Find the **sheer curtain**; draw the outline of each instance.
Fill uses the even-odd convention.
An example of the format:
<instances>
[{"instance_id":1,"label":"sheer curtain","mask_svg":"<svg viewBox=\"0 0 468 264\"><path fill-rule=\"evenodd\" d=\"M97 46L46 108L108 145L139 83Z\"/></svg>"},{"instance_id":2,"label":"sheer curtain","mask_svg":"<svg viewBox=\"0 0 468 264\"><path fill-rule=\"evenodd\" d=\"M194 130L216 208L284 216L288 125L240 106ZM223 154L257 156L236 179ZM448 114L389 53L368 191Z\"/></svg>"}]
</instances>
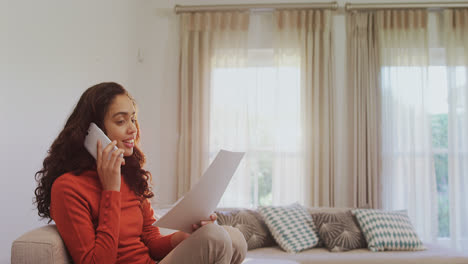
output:
<instances>
[{"instance_id":1,"label":"sheer curtain","mask_svg":"<svg viewBox=\"0 0 468 264\"><path fill-rule=\"evenodd\" d=\"M282 204L298 201L302 201L300 186L303 174L302 164L302 155L299 150L300 146L300 63L284 64L276 64L274 57L274 49L273 45L275 30L273 13L269 12L251 13L248 38L247 59L244 64L228 63L214 55L212 78L211 101L210 152L215 153L222 148L247 152L222 199L220 206L229 207L239 206L254 207L259 205ZM288 179L289 184L276 189L280 178ZM218 56L223 57L223 53Z\"/></svg>"},{"instance_id":2,"label":"sheer curtain","mask_svg":"<svg viewBox=\"0 0 468 264\"><path fill-rule=\"evenodd\" d=\"M213 68L213 58L217 58L218 63L233 64L241 64L246 53L246 44L249 21L249 12L195 12L193 13L185 13L180 16L181 33L180 40L181 45L180 50L179 88L180 95L179 108L179 135L177 163L178 191L178 197L183 196L197 181L209 164L210 154L210 112L211 90L211 76Z\"/></svg>"},{"instance_id":3,"label":"sheer curtain","mask_svg":"<svg viewBox=\"0 0 468 264\"><path fill-rule=\"evenodd\" d=\"M268 93L268 89L274 85L272 78L268 78L273 74L269 57L271 51L265 43L251 40L264 31L265 37L271 35L268 25L268 17L262 16L258 17L250 14L250 22L245 50L246 57L244 63L237 63L235 56L227 60L229 57L221 51L212 60L211 96L210 105L210 146L211 160L215 153L221 149L246 152L244 158L229 185L220 203L221 207L245 206L246 207L255 206L261 203L258 199L268 199L267 197L259 195L255 192L259 183L261 184L269 170L270 150L267 143L271 140L266 136L272 128L271 113L275 96ZM264 100L267 95L269 100Z\"/></svg>"},{"instance_id":4,"label":"sheer curtain","mask_svg":"<svg viewBox=\"0 0 468 264\"><path fill-rule=\"evenodd\" d=\"M468 33L468 9L452 9L443 11L443 41L445 50L447 67L447 84L449 97L448 132L448 164L449 202L450 200L449 219L450 239L452 246L462 250L468 250L468 150Z\"/></svg>"},{"instance_id":5,"label":"sheer curtain","mask_svg":"<svg viewBox=\"0 0 468 264\"><path fill-rule=\"evenodd\" d=\"M387 10L375 12L381 72L382 113L382 175L383 191L382 195L383 209L407 209L410 216L418 233L424 241L434 241L437 236L437 202L436 181L433 158L431 132L431 121L428 109L428 87L429 57L427 19L428 15L426 10Z\"/></svg>"},{"instance_id":6,"label":"sheer curtain","mask_svg":"<svg viewBox=\"0 0 468 264\"><path fill-rule=\"evenodd\" d=\"M350 79L354 89L362 92L359 98L370 107L361 107L368 111L381 111L382 205L384 209L406 209L418 233L425 242L451 243L452 247L464 250L468 249L468 229L466 225L468 218L467 192L468 182L466 175L468 146L467 135L468 121L466 112L468 104L468 69L468 45L467 28L468 18L466 10L449 9L442 12L429 12L425 10L386 10L348 14L348 30L356 34L349 37L348 56L353 64L349 64ZM367 100L378 94L372 89L365 89L368 84L375 87L379 86L380 100L373 102L381 105L376 109ZM371 143L373 135L364 129L364 139ZM366 159L374 155L366 144ZM376 70L371 68L373 64L378 65ZM373 80L379 80L378 84L374 84ZM353 65L360 69L352 69ZM371 113L363 115L369 117Z\"/></svg>"},{"instance_id":7,"label":"sheer curtain","mask_svg":"<svg viewBox=\"0 0 468 264\"><path fill-rule=\"evenodd\" d=\"M334 103L334 77L333 73L334 65L334 58L332 32L332 18L333 12L329 10L280 10L275 12L276 33L275 38L275 54L276 62L280 65L300 65L300 136L297 142L298 150L303 156L297 161L300 166L301 178L297 178L293 183L288 176L296 171L291 171L285 162L288 158L288 150L278 148L276 164L284 165L275 167L275 175L273 183L274 192L282 193L294 191L298 200L309 206L334 206L335 201L334 160L334 117L333 113ZM279 195L277 200L290 200Z\"/></svg>"},{"instance_id":8,"label":"sheer curtain","mask_svg":"<svg viewBox=\"0 0 468 264\"><path fill-rule=\"evenodd\" d=\"M333 111L333 78L332 74L333 62L331 31L331 11L304 10L296 11L256 12L251 14L248 38L248 53L246 65L222 64L215 59L211 85L210 150L213 154L220 148L246 151L246 155L221 201L221 207L289 204L295 202L310 205L333 206Z\"/></svg>"}]
</instances>

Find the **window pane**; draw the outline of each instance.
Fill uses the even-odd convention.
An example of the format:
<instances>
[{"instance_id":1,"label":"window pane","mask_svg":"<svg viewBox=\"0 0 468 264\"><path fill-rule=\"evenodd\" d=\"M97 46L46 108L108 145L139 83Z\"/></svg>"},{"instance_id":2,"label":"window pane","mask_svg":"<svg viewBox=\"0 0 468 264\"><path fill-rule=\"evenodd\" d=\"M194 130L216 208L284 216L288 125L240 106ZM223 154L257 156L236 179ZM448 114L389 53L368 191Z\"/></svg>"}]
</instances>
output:
<instances>
[{"instance_id":1,"label":"window pane","mask_svg":"<svg viewBox=\"0 0 468 264\"><path fill-rule=\"evenodd\" d=\"M429 104L432 120L432 145L434 153L434 166L436 174L436 180L438 196L438 237L449 237L449 210L448 175L448 105L447 72L445 66L431 66L429 69Z\"/></svg>"},{"instance_id":2,"label":"window pane","mask_svg":"<svg viewBox=\"0 0 468 264\"><path fill-rule=\"evenodd\" d=\"M392 100L384 102L394 107L400 108L404 110L410 106L420 109L424 109L425 113L429 114L431 118L431 128L433 161L433 165L435 170L438 208L438 231L439 237L449 237L450 230L449 225L450 220L449 213L448 162L448 114L449 110L448 99L447 68L444 66L431 66L427 68L427 83L420 80L416 76L423 76L424 67L382 67L383 93L384 98L392 98ZM396 143L392 141L392 147L401 150L394 153L398 156L393 158L397 160L405 155L406 147L413 142L403 140L404 136L399 135ZM411 122L402 122L405 120L399 120L399 123L411 130ZM386 127L387 131L383 131L384 134L392 132L393 127ZM401 118L396 116L384 116L389 120ZM394 112L386 112L384 107L384 113L394 114ZM421 86L425 89L416 89ZM399 177L395 176L395 182Z\"/></svg>"},{"instance_id":3,"label":"window pane","mask_svg":"<svg viewBox=\"0 0 468 264\"><path fill-rule=\"evenodd\" d=\"M428 88L429 102L429 108L431 113L432 121L431 127L432 131L432 144L434 155L434 166L436 174L436 180L438 196L438 237L449 237L449 206L448 173L448 100L447 77L447 70L445 66L431 66L429 69L429 84Z\"/></svg>"},{"instance_id":4,"label":"window pane","mask_svg":"<svg viewBox=\"0 0 468 264\"><path fill-rule=\"evenodd\" d=\"M272 205L272 171L273 157L274 153L270 151L267 151L259 153L258 164L258 204L264 206L268 205ZM254 194L257 190L252 190Z\"/></svg>"},{"instance_id":5,"label":"window pane","mask_svg":"<svg viewBox=\"0 0 468 264\"><path fill-rule=\"evenodd\" d=\"M268 61L263 59L266 51L249 50L249 54L259 54L263 56L249 56L255 60L245 67L224 67L215 68L212 72L211 80L212 88L210 102L210 152L213 156L220 149L246 152L245 156L229 185L220 203L220 207L255 207L261 205L271 205L278 202L277 196L273 196L273 189L283 177L285 168L289 171L299 166L290 168L291 164L296 164L295 160L301 160L301 156L295 154L299 152L300 145L300 104L299 67L266 65ZM299 194L298 190L282 184L282 188L295 195ZM291 178L291 182L297 182L301 175L298 171ZM270 57L273 58L273 51L270 49ZM291 162L290 154L295 157Z\"/></svg>"},{"instance_id":6,"label":"window pane","mask_svg":"<svg viewBox=\"0 0 468 264\"><path fill-rule=\"evenodd\" d=\"M432 144L434 149L443 149L447 152L448 144L448 115L446 114L434 114L436 115L432 115Z\"/></svg>"},{"instance_id":7,"label":"window pane","mask_svg":"<svg viewBox=\"0 0 468 264\"><path fill-rule=\"evenodd\" d=\"M438 203L438 218L439 224L438 237L449 237L449 207L448 184L448 154L435 154L434 157L435 166L437 181Z\"/></svg>"}]
</instances>

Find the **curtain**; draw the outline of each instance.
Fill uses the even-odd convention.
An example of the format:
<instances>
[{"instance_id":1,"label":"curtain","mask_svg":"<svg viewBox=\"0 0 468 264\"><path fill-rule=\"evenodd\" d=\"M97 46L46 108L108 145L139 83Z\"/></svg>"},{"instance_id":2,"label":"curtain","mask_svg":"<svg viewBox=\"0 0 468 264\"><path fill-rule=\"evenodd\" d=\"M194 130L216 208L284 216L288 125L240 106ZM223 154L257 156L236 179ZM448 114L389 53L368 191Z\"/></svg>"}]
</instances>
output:
<instances>
[{"instance_id":1,"label":"curtain","mask_svg":"<svg viewBox=\"0 0 468 264\"><path fill-rule=\"evenodd\" d=\"M275 18L272 12L250 13L250 21L248 38L247 59L244 63L216 63L212 76L211 126L210 135L210 148L213 153L223 148L246 152L244 158L229 185L221 201L220 206L225 207L255 207L259 205L277 205L295 202L302 202L303 156L300 150L300 64L295 62L290 64L278 63L274 60ZM288 183L278 188L286 178Z\"/></svg>"},{"instance_id":2,"label":"curtain","mask_svg":"<svg viewBox=\"0 0 468 264\"><path fill-rule=\"evenodd\" d=\"M298 202L308 205L333 206L334 201L333 138L333 71L332 18L331 11L304 10L251 13L248 38L248 47L246 64L217 64L212 73L212 87L210 143L211 152L215 152L222 147L247 152L221 201L220 206L227 207L241 206L254 207L260 205L278 205Z\"/></svg>"},{"instance_id":3,"label":"curtain","mask_svg":"<svg viewBox=\"0 0 468 264\"><path fill-rule=\"evenodd\" d=\"M381 202L381 129L381 99L378 37L376 35L375 14L371 12L352 12L347 14L347 75L349 91L348 101L349 109L348 113L344 113L351 121L348 138L353 143L351 156L352 162L350 175L353 181L350 192L354 194L354 199L350 203L353 207L366 208L381 208Z\"/></svg>"},{"instance_id":4,"label":"curtain","mask_svg":"<svg viewBox=\"0 0 468 264\"><path fill-rule=\"evenodd\" d=\"M300 135L298 142L298 149L303 159L296 161L301 163L300 170L290 170L287 150L282 145L278 145L275 157L275 165L273 175L273 192L278 201L289 200L293 197L286 198L286 191L292 196L291 192L295 192L295 198L305 204L311 206L334 206L335 201L334 148L334 115L333 111L334 105L334 58L332 32L332 10L277 10L275 14L275 60L278 65L298 65L300 69L300 121ZM289 174L301 172L302 177L291 182Z\"/></svg>"},{"instance_id":5,"label":"curtain","mask_svg":"<svg viewBox=\"0 0 468 264\"><path fill-rule=\"evenodd\" d=\"M213 57L213 64L211 80L211 87L212 99L210 103L210 153L214 154L221 149L226 149L234 151L244 151L245 155L220 202L220 207L254 207L258 205L271 203L271 188L268 188L268 184L271 180L271 164L274 141L270 135L275 128L274 123L274 110L280 106L276 104L276 91L281 88L275 83L277 75L271 63L271 17L266 13L258 14L250 13L246 45L242 47L242 54L227 54L222 50Z\"/></svg>"},{"instance_id":6,"label":"curtain","mask_svg":"<svg viewBox=\"0 0 468 264\"><path fill-rule=\"evenodd\" d=\"M211 73L213 66L213 59L216 54L219 62L230 63L229 59L242 60L242 53L244 49L249 22L249 14L245 12L200 12L196 13L185 13L180 16L180 43L179 94L179 135L177 161L178 190L177 194L179 198L196 183L208 165L210 156L209 149L210 111L209 107L211 98L210 92L211 82Z\"/></svg>"},{"instance_id":7,"label":"curtain","mask_svg":"<svg viewBox=\"0 0 468 264\"><path fill-rule=\"evenodd\" d=\"M468 229L466 225L468 215L467 194L468 181L466 177L468 143L466 139L468 124L466 112L468 104L468 45L467 28L468 18L466 9L451 9L440 12L429 12L425 10L383 10L367 12L353 12L348 14L348 80L355 97L350 97L353 107L355 142L354 153L357 157L354 161L355 192L358 206L364 205L367 200L371 207L379 207L379 198L383 208L393 210L406 209L422 241L439 243L463 250L468 249ZM382 121L374 127L381 130L380 147L375 141L373 123L374 112ZM360 196L361 190L366 188L367 196ZM376 182L377 188L368 188ZM381 160L381 171L379 174L379 160Z\"/></svg>"},{"instance_id":8,"label":"curtain","mask_svg":"<svg viewBox=\"0 0 468 264\"><path fill-rule=\"evenodd\" d=\"M451 9L443 11L443 40L446 57L447 80L449 108L448 121L448 169L449 199L450 239L452 247L460 249L465 251L468 250L468 179L468 33L468 9Z\"/></svg>"},{"instance_id":9,"label":"curtain","mask_svg":"<svg viewBox=\"0 0 468 264\"><path fill-rule=\"evenodd\" d=\"M426 10L385 10L375 12L375 21L378 40L381 73L382 121L382 159L383 205L384 209L406 209L418 233L423 241L434 241L437 236L437 199L436 180L432 147L431 118L429 111L428 94L429 51L428 46L428 14Z\"/></svg>"}]
</instances>

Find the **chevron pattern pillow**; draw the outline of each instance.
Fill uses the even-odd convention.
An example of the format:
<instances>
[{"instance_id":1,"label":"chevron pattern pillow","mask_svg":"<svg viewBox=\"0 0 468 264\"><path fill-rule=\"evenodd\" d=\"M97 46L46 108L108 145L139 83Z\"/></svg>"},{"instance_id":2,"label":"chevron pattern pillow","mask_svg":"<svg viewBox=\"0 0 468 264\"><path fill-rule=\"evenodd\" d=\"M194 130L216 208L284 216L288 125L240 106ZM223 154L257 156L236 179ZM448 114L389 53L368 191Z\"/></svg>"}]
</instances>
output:
<instances>
[{"instance_id":1,"label":"chevron pattern pillow","mask_svg":"<svg viewBox=\"0 0 468 264\"><path fill-rule=\"evenodd\" d=\"M404 211L386 211L370 209L356 209L351 211L355 215L367 242L370 250L375 252L380 251L417 251L426 249L421 241L418 237L414 229L406 212Z\"/></svg>"},{"instance_id":2,"label":"chevron pattern pillow","mask_svg":"<svg viewBox=\"0 0 468 264\"><path fill-rule=\"evenodd\" d=\"M305 208L299 204L296 203L288 206L273 206L259 207L258 211L262 216L272 235L275 240L282 249L289 253L296 253L306 249L311 248L317 245L319 241L318 233L311 216Z\"/></svg>"}]
</instances>

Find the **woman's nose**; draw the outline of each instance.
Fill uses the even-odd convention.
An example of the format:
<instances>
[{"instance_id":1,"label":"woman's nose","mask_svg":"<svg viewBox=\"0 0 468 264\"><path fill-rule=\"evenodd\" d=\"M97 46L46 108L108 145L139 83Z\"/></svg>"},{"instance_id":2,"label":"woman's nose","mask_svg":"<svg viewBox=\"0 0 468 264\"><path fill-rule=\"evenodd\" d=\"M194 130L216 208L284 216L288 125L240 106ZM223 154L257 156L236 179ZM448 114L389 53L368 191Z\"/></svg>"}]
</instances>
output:
<instances>
[{"instance_id":1,"label":"woman's nose","mask_svg":"<svg viewBox=\"0 0 468 264\"><path fill-rule=\"evenodd\" d=\"M128 132L131 133L135 133L137 132L137 128L135 123L131 122L130 123L130 124Z\"/></svg>"}]
</instances>

